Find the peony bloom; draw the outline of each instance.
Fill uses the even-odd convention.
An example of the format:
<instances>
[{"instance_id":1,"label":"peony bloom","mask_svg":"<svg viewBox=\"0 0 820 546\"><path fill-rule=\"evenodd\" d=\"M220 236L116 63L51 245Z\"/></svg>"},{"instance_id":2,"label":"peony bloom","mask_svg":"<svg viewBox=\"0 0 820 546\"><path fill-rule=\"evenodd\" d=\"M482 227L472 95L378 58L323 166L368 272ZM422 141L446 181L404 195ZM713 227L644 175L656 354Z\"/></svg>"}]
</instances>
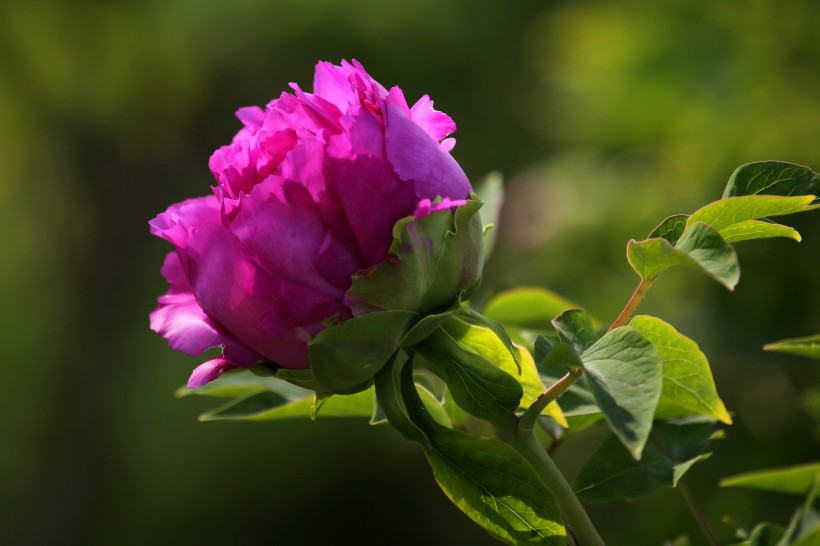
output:
<instances>
[{"instance_id":1,"label":"peony bloom","mask_svg":"<svg viewBox=\"0 0 820 546\"><path fill-rule=\"evenodd\" d=\"M401 250L394 243L394 226L405 217L404 228L410 229L422 219L441 212L451 219L455 211L469 202L472 186L450 153L455 141L446 137L457 128L449 116L433 109L433 102L425 95L410 108L398 86L388 91L366 73L361 64L344 62L339 66L321 61L316 68L312 95L291 84L294 93L284 93L265 107L242 107L236 114L244 126L229 144L216 151L208 162L218 184L210 195L174 204L150 222L151 232L171 243L175 249L166 258L161 272L171 286L151 315L151 328L169 341L170 346L195 357L212 347L220 347L223 355L198 366L189 380L189 388L205 384L231 368L267 362L273 368L310 368L309 344L320 331L363 314L389 308L383 297L372 300L350 291L354 281L402 261ZM446 298L438 286L435 297L398 304L420 314L456 299L480 278L480 240L477 249L461 252L458 279L448 284ZM406 275L385 291L402 293L408 289Z\"/></svg>"}]
</instances>

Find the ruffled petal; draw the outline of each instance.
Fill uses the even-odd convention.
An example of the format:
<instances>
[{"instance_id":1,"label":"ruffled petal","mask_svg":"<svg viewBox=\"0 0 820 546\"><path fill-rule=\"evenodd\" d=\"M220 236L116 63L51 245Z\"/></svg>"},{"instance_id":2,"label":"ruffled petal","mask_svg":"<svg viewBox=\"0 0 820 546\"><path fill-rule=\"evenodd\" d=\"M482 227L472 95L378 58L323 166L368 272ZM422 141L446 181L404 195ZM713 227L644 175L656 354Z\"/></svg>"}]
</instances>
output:
<instances>
[{"instance_id":1,"label":"ruffled petal","mask_svg":"<svg viewBox=\"0 0 820 546\"><path fill-rule=\"evenodd\" d=\"M447 197L454 199L465 199L472 190L470 183L460 166L450 155L442 150L437 141L432 138L404 112L400 106L395 104L389 99L385 102L386 112L386 140L387 156L399 177L415 184L416 196L419 200L426 198Z\"/></svg>"},{"instance_id":2,"label":"ruffled petal","mask_svg":"<svg viewBox=\"0 0 820 546\"><path fill-rule=\"evenodd\" d=\"M186 248L188 239L195 230L204 225L214 223L220 223L221 219L220 206L217 198L213 195L195 198L172 205L165 211L149 222L151 233L172 243L179 251Z\"/></svg>"},{"instance_id":3,"label":"ruffled petal","mask_svg":"<svg viewBox=\"0 0 820 546\"><path fill-rule=\"evenodd\" d=\"M433 108L434 103L426 93L416 102L410 110L410 118L430 135L435 141L440 141L456 130L456 125L450 116Z\"/></svg>"}]
</instances>

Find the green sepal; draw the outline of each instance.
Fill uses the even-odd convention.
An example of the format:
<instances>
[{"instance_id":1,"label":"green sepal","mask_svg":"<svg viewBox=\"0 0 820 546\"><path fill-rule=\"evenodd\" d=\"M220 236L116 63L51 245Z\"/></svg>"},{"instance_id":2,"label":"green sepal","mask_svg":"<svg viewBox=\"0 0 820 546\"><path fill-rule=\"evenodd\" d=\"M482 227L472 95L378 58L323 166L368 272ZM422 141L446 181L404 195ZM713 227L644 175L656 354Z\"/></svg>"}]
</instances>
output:
<instances>
[{"instance_id":1,"label":"green sepal","mask_svg":"<svg viewBox=\"0 0 820 546\"><path fill-rule=\"evenodd\" d=\"M376 394L377 404L381 412L391 425L395 428L408 440L423 443L427 443L427 436L424 430L418 426L410 416L410 409L406 404L403 389L411 387L402 385L408 381L415 393L415 387L413 379L412 363L405 351L400 351L374 376L374 385Z\"/></svg>"},{"instance_id":2,"label":"green sepal","mask_svg":"<svg viewBox=\"0 0 820 546\"><path fill-rule=\"evenodd\" d=\"M417 318L417 314L407 311L385 311L370 313L350 319L320 331L309 344L309 352L312 371L321 391L333 393L343 392L348 393L368 387L373 377L400 347L403 338Z\"/></svg>"},{"instance_id":3,"label":"green sepal","mask_svg":"<svg viewBox=\"0 0 820 546\"><path fill-rule=\"evenodd\" d=\"M637 329L627 326L612 330L594 344L581 355L586 380L598 406L615 434L635 459L640 459L651 429L653 418L662 388L662 361L658 349Z\"/></svg>"},{"instance_id":4,"label":"green sepal","mask_svg":"<svg viewBox=\"0 0 820 546\"><path fill-rule=\"evenodd\" d=\"M714 421L683 421L656 424L653 434L654 442L647 444L641 460L635 460L627 451L615 435L608 436L580 470L572 486L581 499L590 501L605 502L620 500L634 500L663 486L674 487L689 468L710 455L704 452L713 439L722 437L722 432L715 430Z\"/></svg>"},{"instance_id":5,"label":"green sepal","mask_svg":"<svg viewBox=\"0 0 820 546\"><path fill-rule=\"evenodd\" d=\"M448 210L437 211L418 219L411 216L398 220L393 231L394 240L389 250L389 258L369 271L354 276L351 287L346 294L346 301L356 315L376 310L397 310L417 312L423 314L442 309L467 298L480 283L483 261L483 233L478 211L482 204L474 194L467 203L456 208L455 213Z\"/></svg>"},{"instance_id":6,"label":"green sepal","mask_svg":"<svg viewBox=\"0 0 820 546\"><path fill-rule=\"evenodd\" d=\"M779 195L784 196L807 195L820 195L820 174L807 167L792 163L777 161L762 161L743 165L737 168L731 176L723 194L723 198L747 195Z\"/></svg>"},{"instance_id":7,"label":"green sepal","mask_svg":"<svg viewBox=\"0 0 820 546\"><path fill-rule=\"evenodd\" d=\"M523 395L523 388L513 375L504 371L486 358L461 346L450 334L440 329L415 346L419 353L424 357L432 371L445 381L453 398L458 405L473 416L492 421L509 417L518 408Z\"/></svg>"}]
</instances>

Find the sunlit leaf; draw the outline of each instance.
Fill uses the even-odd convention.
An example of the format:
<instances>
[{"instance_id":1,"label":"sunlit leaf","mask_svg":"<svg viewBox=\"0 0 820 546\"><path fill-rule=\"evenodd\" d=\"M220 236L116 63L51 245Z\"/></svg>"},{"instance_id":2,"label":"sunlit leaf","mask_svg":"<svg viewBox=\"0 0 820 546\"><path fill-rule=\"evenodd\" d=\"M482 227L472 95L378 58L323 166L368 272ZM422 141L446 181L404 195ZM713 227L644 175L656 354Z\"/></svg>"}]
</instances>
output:
<instances>
[{"instance_id":1,"label":"sunlit leaf","mask_svg":"<svg viewBox=\"0 0 820 546\"><path fill-rule=\"evenodd\" d=\"M672 326L657 318L648 316L635 316L629 324L640 331L658 348L663 364L663 388L656 412L656 418L679 417L694 414L705 415L731 425L732 420L717 393L708 361L695 342L676 331Z\"/></svg>"},{"instance_id":2,"label":"sunlit leaf","mask_svg":"<svg viewBox=\"0 0 820 546\"><path fill-rule=\"evenodd\" d=\"M662 389L662 361L659 351L644 335L634 328L628 326L615 329L605 335L581 355L587 381L598 405L615 434L627 448L634 458L639 459L650 432L655 411Z\"/></svg>"},{"instance_id":3,"label":"sunlit leaf","mask_svg":"<svg viewBox=\"0 0 820 546\"><path fill-rule=\"evenodd\" d=\"M553 495L541 482L528 463L510 447L496 440L478 437L451 429L438 428L430 434L432 445L426 451L437 482L448 497L467 515L494 537L509 545L565 545L565 534L562 516Z\"/></svg>"},{"instance_id":4,"label":"sunlit leaf","mask_svg":"<svg viewBox=\"0 0 820 546\"><path fill-rule=\"evenodd\" d=\"M640 241L630 240L627 249L627 257L631 266L643 280L654 281L663 271L674 266L684 266L701 270L732 291L739 280L740 272L735 251L729 244L725 242L716 230L704 223L696 223L685 231L674 247L665 239L659 238Z\"/></svg>"},{"instance_id":5,"label":"sunlit leaf","mask_svg":"<svg viewBox=\"0 0 820 546\"><path fill-rule=\"evenodd\" d=\"M730 178L724 193L723 198L746 195L779 195L784 196L807 195L820 195L820 175L809 168L801 165L778 161L762 161L743 165L737 168Z\"/></svg>"},{"instance_id":6,"label":"sunlit leaf","mask_svg":"<svg viewBox=\"0 0 820 546\"><path fill-rule=\"evenodd\" d=\"M566 310L580 307L567 299L545 288L535 287L520 287L497 294L488 301L482 311L484 315L504 325L513 325L525 328L538 329L551 329L551 320Z\"/></svg>"},{"instance_id":7,"label":"sunlit leaf","mask_svg":"<svg viewBox=\"0 0 820 546\"><path fill-rule=\"evenodd\" d=\"M796 230L788 226L759 220L746 220L727 227L719 231L726 242L731 243L747 240L771 238L779 237L792 239L798 242L801 242L801 236Z\"/></svg>"},{"instance_id":8,"label":"sunlit leaf","mask_svg":"<svg viewBox=\"0 0 820 546\"><path fill-rule=\"evenodd\" d=\"M523 388L515 377L500 368L488 359L465 348L443 330L439 330L417 346L418 351L425 357L434 372L445 380L454 399L459 406L472 415L491 421L508 417L513 414L518 407L523 394ZM496 340L495 334L485 329ZM506 348L499 342L505 353Z\"/></svg>"},{"instance_id":9,"label":"sunlit leaf","mask_svg":"<svg viewBox=\"0 0 820 546\"><path fill-rule=\"evenodd\" d=\"M482 224L486 228L491 228L485 241L485 256L489 256L494 247L497 233L497 229L494 229L497 225L501 209L504 202L504 187L502 174L496 171L492 171L486 175L474 184L474 190L483 204L479 212Z\"/></svg>"},{"instance_id":10,"label":"sunlit leaf","mask_svg":"<svg viewBox=\"0 0 820 546\"><path fill-rule=\"evenodd\" d=\"M687 221L687 229L698 222L706 223L722 234L722 230L744 221L776 216L791 214L803 211L814 200L814 195L789 197L773 195L747 195L743 196L730 197L709 204L690 215Z\"/></svg>"},{"instance_id":11,"label":"sunlit leaf","mask_svg":"<svg viewBox=\"0 0 820 546\"><path fill-rule=\"evenodd\" d=\"M740 487L804 495L808 492L820 474L820 462L814 462L790 467L761 470L737 475L725 478L720 481L720 487Z\"/></svg>"},{"instance_id":12,"label":"sunlit leaf","mask_svg":"<svg viewBox=\"0 0 820 546\"><path fill-rule=\"evenodd\" d=\"M764 346L764 350L788 353L818 359L820 359L820 334L811 336L798 338L784 339Z\"/></svg>"}]
</instances>

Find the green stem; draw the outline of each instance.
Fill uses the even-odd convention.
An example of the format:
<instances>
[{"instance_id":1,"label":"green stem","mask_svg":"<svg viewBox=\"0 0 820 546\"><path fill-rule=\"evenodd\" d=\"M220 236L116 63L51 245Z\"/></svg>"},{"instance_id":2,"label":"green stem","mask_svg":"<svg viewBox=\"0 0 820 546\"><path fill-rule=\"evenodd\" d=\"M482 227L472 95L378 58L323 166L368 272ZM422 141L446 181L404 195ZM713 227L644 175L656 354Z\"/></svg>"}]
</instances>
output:
<instances>
[{"instance_id":1,"label":"green stem","mask_svg":"<svg viewBox=\"0 0 820 546\"><path fill-rule=\"evenodd\" d=\"M609 328L607 332L619 327L625 325L638 306L653 283L653 280L642 279L636 289L619 315Z\"/></svg>"},{"instance_id":2,"label":"green stem","mask_svg":"<svg viewBox=\"0 0 820 546\"><path fill-rule=\"evenodd\" d=\"M579 546L604 546L604 543L577 497L559 469L554 462L547 454L531 430L519 430L515 421L511 420L510 424L502 430L509 444L513 448L528 461L542 482L555 496L569 528L576 539Z\"/></svg>"},{"instance_id":3,"label":"green stem","mask_svg":"<svg viewBox=\"0 0 820 546\"><path fill-rule=\"evenodd\" d=\"M583 370L581 367L572 369L549 387L538 397L521 417L518 427L518 433L529 432L533 429L537 419L549 403L553 401L567 390L583 373Z\"/></svg>"}]
</instances>

